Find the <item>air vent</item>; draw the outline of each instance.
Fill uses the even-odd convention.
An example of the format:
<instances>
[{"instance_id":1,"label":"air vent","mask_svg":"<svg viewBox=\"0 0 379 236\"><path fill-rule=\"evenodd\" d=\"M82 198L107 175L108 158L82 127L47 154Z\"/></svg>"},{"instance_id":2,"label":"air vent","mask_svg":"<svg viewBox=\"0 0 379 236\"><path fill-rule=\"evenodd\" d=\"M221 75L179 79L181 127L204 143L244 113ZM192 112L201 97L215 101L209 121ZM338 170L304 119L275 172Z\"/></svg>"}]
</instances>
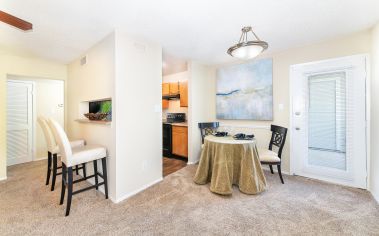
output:
<instances>
[{"instance_id":1,"label":"air vent","mask_svg":"<svg viewBox=\"0 0 379 236\"><path fill-rule=\"evenodd\" d=\"M80 63L82 66L86 64L87 62L87 56L85 56L80 59Z\"/></svg>"}]
</instances>

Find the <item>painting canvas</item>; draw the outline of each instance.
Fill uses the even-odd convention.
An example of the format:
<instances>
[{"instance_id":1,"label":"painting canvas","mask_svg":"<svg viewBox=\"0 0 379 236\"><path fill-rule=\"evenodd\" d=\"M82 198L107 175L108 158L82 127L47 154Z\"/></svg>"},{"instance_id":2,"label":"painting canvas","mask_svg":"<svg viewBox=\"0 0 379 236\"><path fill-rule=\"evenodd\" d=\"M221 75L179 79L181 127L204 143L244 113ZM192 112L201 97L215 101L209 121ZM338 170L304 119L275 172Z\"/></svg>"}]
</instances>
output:
<instances>
[{"instance_id":1,"label":"painting canvas","mask_svg":"<svg viewBox=\"0 0 379 236\"><path fill-rule=\"evenodd\" d=\"M249 63L221 68L217 70L217 88L216 101L217 119L232 119L255 120L273 120L273 101L272 78L272 59L261 59Z\"/></svg>"}]
</instances>

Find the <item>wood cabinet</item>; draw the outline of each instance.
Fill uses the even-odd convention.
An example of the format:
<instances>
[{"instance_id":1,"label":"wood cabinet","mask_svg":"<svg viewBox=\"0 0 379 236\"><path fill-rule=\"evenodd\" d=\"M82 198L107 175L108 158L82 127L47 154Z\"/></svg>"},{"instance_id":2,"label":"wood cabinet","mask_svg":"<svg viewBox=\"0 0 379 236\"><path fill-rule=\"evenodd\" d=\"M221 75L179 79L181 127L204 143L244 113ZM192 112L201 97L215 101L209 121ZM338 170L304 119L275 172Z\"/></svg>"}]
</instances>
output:
<instances>
[{"instance_id":1,"label":"wood cabinet","mask_svg":"<svg viewBox=\"0 0 379 236\"><path fill-rule=\"evenodd\" d=\"M173 83L169 83L169 93L172 94L179 94L179 82L171 82Z\"/></svg>"},{"instance_id":2,"label":"wood cabinet","mask_svg":"<svg viewBox=\"0 0 379 236\"><path fill-rule=\"evenodd\" d=\"M188 128L185 126L177 126L173 125L172 128L172 153L179 156L186 157L187 159L188 155Z\"/></svg>"},{"instance_id":3,"label":"wood cabinet","mask_svg":"<svg viewBox=\"0 0 379 236\"><path fill-rule=\"evenodd\" d=\"M163 83L162 86L162 95L169 95L170 93L170 84L168 83Z\"/></svg>"},{"instance_id":4,"label":"wood cabinet","mask_svg":"<svg viewBox=\"0 0 379 236\"><path fill-rule=\"evenodd\" d=\"M179 83L180 97L180 106L183 107L188 107L188 83L186 80L185 82L181 82Z\"/></svg>"},{"instance_id":5,"label":"wood cabinet","mask_svg":"<svg viewBox=\"0 0 379 236\"><path fill-rule=\"evenodd\" d=\"M169 100L165 99L162 99L162 109L168 109L169 107Z\"/></svg>"}]
</instances>

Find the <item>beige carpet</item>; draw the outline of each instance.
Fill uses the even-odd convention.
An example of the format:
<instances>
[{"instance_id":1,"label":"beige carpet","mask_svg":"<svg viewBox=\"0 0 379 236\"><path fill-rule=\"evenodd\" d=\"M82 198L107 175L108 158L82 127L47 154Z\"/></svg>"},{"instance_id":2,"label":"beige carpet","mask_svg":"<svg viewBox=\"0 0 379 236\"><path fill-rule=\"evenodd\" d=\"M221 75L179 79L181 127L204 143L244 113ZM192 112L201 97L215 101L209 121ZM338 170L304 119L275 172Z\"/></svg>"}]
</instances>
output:
<instances>
[{"instance_id":1,"label":"beige carpet","mask_svg":"<svg viewBox=\"0 0 379 236\"><path fill-rule=\"evenodd\" d=\"M64 217L64 206L59 206L60 180L58 182L56 191L52 192L44 185L45 175L45 161L9 167L9 179L0 183L0 235L88 235L92 234L103 235L379 235L379 207L367 191L329 184L300 177L284 176L286 184L281 185L277 174L273 175L267 172L268 190L262 194L256 196L241 194L236 187L231 197L224 197L213 194L209 191L209 185L200 186L193 183L192 178L195 172L196 166L190 166L166 177L164 181L121 203L115 205L109 200L105 200L103 195L93 190L74 196L70 217Z\"/></svg>"}]
</instances>

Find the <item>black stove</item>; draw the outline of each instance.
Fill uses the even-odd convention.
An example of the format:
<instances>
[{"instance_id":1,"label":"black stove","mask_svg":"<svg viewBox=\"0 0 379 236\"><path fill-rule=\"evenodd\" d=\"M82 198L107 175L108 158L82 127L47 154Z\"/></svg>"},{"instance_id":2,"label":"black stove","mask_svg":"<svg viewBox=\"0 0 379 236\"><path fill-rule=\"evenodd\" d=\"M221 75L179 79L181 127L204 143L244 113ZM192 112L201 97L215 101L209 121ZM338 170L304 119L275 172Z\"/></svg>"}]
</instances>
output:
<instances>
[{"instance_id":1,"label":"black stove","mask_svg":"<svg viewBox=\"0 0 379 236\"><path fill-rule=\"evenodd\" d=\"M176 123L185 122L186 118L186 117L185 113L167 113L166 119L166 123Z\"/></svg>"}]
</instances>

